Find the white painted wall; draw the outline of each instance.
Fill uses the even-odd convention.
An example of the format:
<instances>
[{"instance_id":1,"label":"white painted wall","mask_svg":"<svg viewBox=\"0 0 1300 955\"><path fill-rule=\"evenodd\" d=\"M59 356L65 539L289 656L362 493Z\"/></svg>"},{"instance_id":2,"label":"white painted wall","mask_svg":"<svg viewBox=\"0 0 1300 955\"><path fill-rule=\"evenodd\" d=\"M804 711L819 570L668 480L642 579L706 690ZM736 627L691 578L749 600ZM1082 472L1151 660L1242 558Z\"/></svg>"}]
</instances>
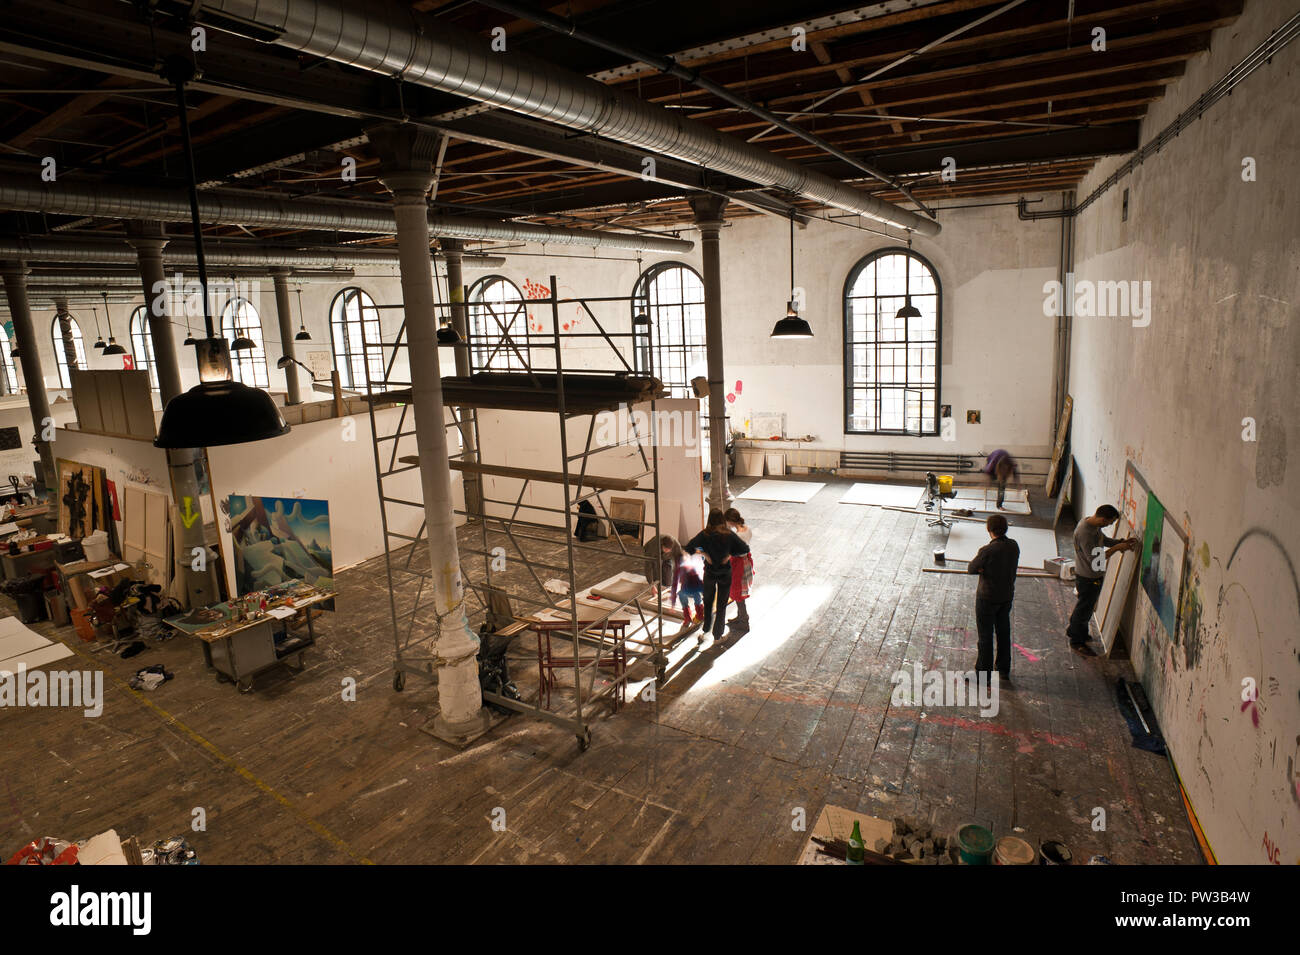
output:
<instances>
[{"instance_id":1,"label":"white painted wall","mask_svg":"<svg viewBox=\"0 0 1300 955\"><path fill-rule=\"evenodd\" d=\"M1149 327L1135 327L1125 318L1074 318L1070 389L1074 398L1073 443L1086 510L1119 497L1126 459L1134 460L1157 496L1190 537L1190 558L1179 632L1171 642L1160 628L1144 627L1146 598L1142 591L1132 654L1200 821L1220 863L1300 862L1300 560L1300 509L1296 495L1300 353L1297 190L1300 179L1300 114L1296 94L1300 49L1293 43L1077 219L1076 274L1080 280L1143 280L1152 282L1153 309ZM1235 25L1215 33L1211 51L1190 60L1186 74L1144 121L1143 141L1151 138L1280 24L1288 13L1276 4L1250 3ZM1086 197L1120 162L1100 163L1078 192ZM1242 159L1257 160L1258 182L1242 182ZM1243 705L1243 679L1259 686L1259 701ZM1243 441L1243 418L1257 421L1258 441ZM1128 222L1120 221L1123 189L1131 193Z\"/></svg>"},{"instance_id":2,"label":"white painted wall","mask_svg":"<svg viewBox=\"0 0 1300 955\"><path fill-rule=\"evenodd\" d=\"M169 478L166 451L153 446L149 441L87 433L59 426L55 433L53 453L56 460L68 460L105 469L107 479L114 484L120 514L124 499L124 488L129 485L170 496ZM116 522L119 549L123 536L123 522L119 518Z\"/></svg>"},{"instance_id":3,"label":"white painted wall","mask_svg":"<svg viewBox=\"0 0 1300 955\"><path fill-rule=\"evenodd\" d=\"M232 494L328 500L335 573L384 552L384 539L375 480L375 469L369 415L357 415L297 425L283 437L263 441L208 449L213 493L218 504ZM419 470L413 470L389 479L385 488L390 495L420 501ZM389 510L390 530L413 535L419 528L423 514L415 509ZM227 564L227 584L235 594L228 520L224 515L218 523ZM400 408L377 411L381 434L394 434ZM455 508L464 509L463 485L453 481L453 501ZM414 452L414 438L405 438L398 456ZM455 436L449 436L449 451L455 452ZM403 431L413 427L409 411Z\"/></svg>"}]
</instances>

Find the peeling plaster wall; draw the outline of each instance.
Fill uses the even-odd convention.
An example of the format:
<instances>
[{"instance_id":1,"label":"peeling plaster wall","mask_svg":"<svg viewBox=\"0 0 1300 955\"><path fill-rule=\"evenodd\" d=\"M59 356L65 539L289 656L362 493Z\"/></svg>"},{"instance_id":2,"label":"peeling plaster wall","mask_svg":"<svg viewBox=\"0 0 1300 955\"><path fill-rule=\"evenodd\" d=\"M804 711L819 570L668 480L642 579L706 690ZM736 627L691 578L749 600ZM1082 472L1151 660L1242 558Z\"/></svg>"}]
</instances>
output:
<instances>
[{"instance_id":1,"label":"peeling plaster wall","mask_svg":"<svg viewBox=\"0 0 1300 955\"><path fill-rule=\"evenodd\" d=\"M1296 414L1300 374L1300 229L1300 111L1297 107L1299 44L1293 43L1156 155L1106 193L1076 219L1075 271L1077 280L1150 280L1153 303L1149 327L1135 327L1129 318L1074 318L1070 386L1074 400L1073 445L1087 512L1120 496L1126 459L1132 459L1162 504L1189 536L1189 557L1178 631L1171 639L1147 610L1150 603L1139 586L1131 651L1199 820L1219 861L1229 863L1300 863L1300 511L1294 487L1300 476L1300 432ZM1152 110L1142 127L1145 143L1278 27L1288 13L1277 4L1252 2L1236 25L1214 34L1212 50L1191 60L1186 74ZM1121 163L1101 162L1078 189L1084 198ZM1258 182L1242 181L1243 157L1256 159ZM1123 190L1129 189L1129 220L1120 221Z\"/></svg>"}]
</instances>

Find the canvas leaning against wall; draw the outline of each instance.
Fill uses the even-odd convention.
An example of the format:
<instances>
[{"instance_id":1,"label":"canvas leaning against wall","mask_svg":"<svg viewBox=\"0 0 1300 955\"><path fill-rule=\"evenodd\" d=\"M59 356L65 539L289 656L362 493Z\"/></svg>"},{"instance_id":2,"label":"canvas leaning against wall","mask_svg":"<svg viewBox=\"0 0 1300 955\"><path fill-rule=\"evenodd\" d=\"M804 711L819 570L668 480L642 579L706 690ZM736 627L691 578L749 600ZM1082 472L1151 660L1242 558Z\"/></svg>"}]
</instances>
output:
<instances>
[{"instance_id":1,"label":"canvas leaning against wall","mask_svg":"<svg viewBox=\"0 0 1300 955\"><path fill-rule=\"evenodd\" d=\"M57 497L58 516L57 531L75 540L80 540L103 529L109 536L110 548L116 542L112 520L112 507L108 497L104 469L71 461L60 459L57 463L59 482Z\"/></svg>"},{"instance_id":2,"label":"canvas leaning against wall","mask_svg":"<svg viewBox=\"0 0 1300 955\"><path fill-rule=\"evenodd\" d=\"M231 495L228 500L237 592L241 595L254 591L298 581L323 589L331 589L333 585L333 561L328 502L321 500Z\"/></svg>"},{"instance_id":3,"label":"canvas leaning against wall","mask_svg":"<svg viewBox=\"0 0 1300 955\"><path fill-rule=\"evenodd\" d=\"M1186 544L1178 529L1153 493L1147 498L1147 513L1144 533L1140 577L1142 586L1150 601L1152 609L1170 639L1176 635L1186 550Z\"/></svg>"}]
</instances>

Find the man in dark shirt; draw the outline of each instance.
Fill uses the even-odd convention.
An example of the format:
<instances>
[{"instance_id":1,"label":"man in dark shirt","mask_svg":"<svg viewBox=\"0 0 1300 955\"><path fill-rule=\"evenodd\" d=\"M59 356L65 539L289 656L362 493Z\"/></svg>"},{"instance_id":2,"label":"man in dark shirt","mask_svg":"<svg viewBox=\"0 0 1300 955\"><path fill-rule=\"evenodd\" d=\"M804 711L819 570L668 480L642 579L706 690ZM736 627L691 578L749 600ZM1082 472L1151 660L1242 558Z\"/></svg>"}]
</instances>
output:
<instances>
[{"instance_id":1,"label":"man in dark shirt","mask_svg":"<svg viewBox=\"0 0 1300 955\"><path fill-rule=\"evenodd\" d=\"M1075 578L1077 601L1066 631L1072 649L1083 656L1097 656L1088 645L1090 636L1089 623L1099 598L1109 557L1116 552L1131 549L1139 543L1135 536L1120 540L1104 536L1103 529L1119 520L1120 513L1112 504L1102 504L1093 515L1079 522L1073 534Z\"/></svg>"},{"instance_id":2,"label":"man in dark shirt","mask_svg":"<svg viewBox=\"0 0 1300 955\"><path fill-rule=\"evenodd\" d=\"M1018 544L1007 536L1008 525L1005 516L994 513L987 518L986 526L992 541L980 549L968 565L967 573L979 575L975 605L978 638L977 677L988 674L990 681L994 662L994 636L996 632L996 664L1001 684L1007 684L1010 677L1011 649L1011 614L1020 550Z\"/></svg>"}]
</instances>

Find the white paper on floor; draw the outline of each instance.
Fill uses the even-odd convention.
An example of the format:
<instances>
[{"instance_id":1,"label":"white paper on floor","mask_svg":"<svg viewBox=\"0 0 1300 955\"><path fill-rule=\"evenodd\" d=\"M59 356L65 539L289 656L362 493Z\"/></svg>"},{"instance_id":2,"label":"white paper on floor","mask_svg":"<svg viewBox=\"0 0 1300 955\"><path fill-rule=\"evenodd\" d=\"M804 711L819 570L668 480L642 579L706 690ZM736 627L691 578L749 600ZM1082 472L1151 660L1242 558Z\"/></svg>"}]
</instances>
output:
<instances>
[{"instance_id":1,"label":"white paper on floor","mask_svg":"<svg viewBox=\"0 0 1300 955\"><path fill-rule=\"evenodd\" d=\"M956 497L944 504L947 508L963 508L975 511L992 513L998 511L996 503L996 489L992 489L988 494L982 494L977 489L959 489ZM1021 498L1013 498L1013 491L1008 489L1002 512L1028 515L1032 513L1030 506L1023 498L1024 492L1020 492Z\"/></svg>"},{"instance_id":2,"label":"white paper on floor","mask_svg":"<svg viewBox=\"0 0 1300 955\"><path fill-rule=\"evenodd\" d=\"M916 486L872 483L855 483L840 500L839 503L914 508L919 504L924 488Z\"/></svg>"},{"instance_id":3,"label":"white paper on floor","mask_svg":"<svg viewBox=\"0 0 1300 955\"><path fill-rule=\"evenodd\" d=\"M822 483L795 481L785 481L765 479L758 482L739 495L737 499L744 499L789 502L806 503L814 497L826 484Z\"/></svg>"},{"instance_id":4,"label":"white paper on floor","mask_svg":"<svg viewBox=\"0 0 1300 955\"><path fill-rule=\"evenodd\" d=\"M1044 561L1058 556L1055 533L1048 529L1011 526L1006 536L1016 541L1020 548L1019 566L1023 569L1042 570ZM987 529L982 524L966 522L953 523L945 550L947 560L969 561L990 539Z\"/></svg>"},{"instance_id":5,"label":"white paper on floor","mask_svg":"<svg viewBox=\"0 0 1300 955\"><path fill-rule=\"evenodd\" d=\"M30 669L70 656L74 653L64 645L47 640L25 626L13 616L0 621L0 671L16 672L20 663Z\"/></svg>"}]
</instances>

